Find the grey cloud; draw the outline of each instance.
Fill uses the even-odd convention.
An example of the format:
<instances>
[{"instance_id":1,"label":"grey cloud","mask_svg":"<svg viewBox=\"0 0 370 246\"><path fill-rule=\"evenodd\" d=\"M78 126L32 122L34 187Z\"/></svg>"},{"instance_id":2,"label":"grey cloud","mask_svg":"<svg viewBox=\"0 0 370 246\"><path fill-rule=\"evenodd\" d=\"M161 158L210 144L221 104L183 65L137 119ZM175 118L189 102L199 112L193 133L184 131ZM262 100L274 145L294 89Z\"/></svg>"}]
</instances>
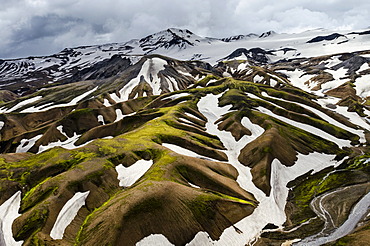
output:
<instances>
[{"instance_id":1,"label":"grey cloud","mask_svg":"<svg viewBox=\"0 0 370 246\"><path fill-rule=\"evenodd\" d=\"M370 2L362 0L326 0L282 0L278 1L256 0L155 0L55 0L51 1L45 0L8 0L0 10L0 30L2 30L2 39L0 39L0 58L49 54L57 52L66 47L112 42L123 42L135 38L139 38L169 27L187 28L200 35L206 36L223 37L240 34L259 33L270 30L274 30L278 32L297 32L320 27L331 29L345 28L352 29L366 28L370 22Z\"/></svg>"},{"instance_id":2,"label":"grey cloud","mask_svg":"<svg viewBox=\"0 0 370 246\"><path fill-rule=\"evenodd\" d=\"M75 19L71 18L63 17L53 14L50 14L45 16L34 16L30 18L29 22L26 23L17 30L12 33L12 38L17 44L21 43L31 41L38 39L42 39L48 37L52 37L56 36L61 33L67 32L76 25L82 24L82 19Z\"/></svg>"}]
</instances>

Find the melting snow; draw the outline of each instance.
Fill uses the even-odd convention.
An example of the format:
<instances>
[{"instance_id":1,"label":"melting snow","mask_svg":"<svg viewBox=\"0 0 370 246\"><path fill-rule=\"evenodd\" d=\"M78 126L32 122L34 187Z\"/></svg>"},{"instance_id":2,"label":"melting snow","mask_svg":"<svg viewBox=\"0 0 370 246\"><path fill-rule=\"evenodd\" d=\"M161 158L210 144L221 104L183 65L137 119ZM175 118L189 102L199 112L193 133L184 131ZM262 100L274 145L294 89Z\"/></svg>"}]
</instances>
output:
<instances>
[{"instance_id":1,"label":"melting snow","mask_svg":"<svg viewBox=\"0 0 370 246\"><path fill-rule=\"evenodd\" d=\"M116 114L116 118L114 122L120 121L121 120L126 117L136 114L136 112L131 113L129 114L123 115L122 111L121 109L117 109L115 110Z\"/></svg>"},{"instance_id":2,"label":"melting snow","mask_svg":"<svg viewBox=\"0 0 370 246\"><path fill-rule=\"evenodd\" d=\"M0 113L7 113L12 112L22 107L31 103L33 103L41 99L43 97L41 96L35 96L37 97L30 98L22 101L17 104L10 109L6 109L2 108L0 109Z\"/></svg>"},{"instance_id":3,"label":"melting snow","mask_svg":"<svg viewBox=\"0 0 370 246\"><path fill-rule=\"evenodd\" d=\"M369 122L366 121L366 118L360 116L355 112L348 112L348 107L344 106L337 106L336 104L335 112L340 114L347 118L350 122L361 127L370 131L370 127ZM340 99L333 97L326 97L328 98L318 99L317 101L321 106L325 107L329 104L331 104L335 105ZM369 111L365 110L365 114Z\"/></svg>"},{"instance_id":4,"label":"melting snow","mask_svg":"<svg viewBox=\"0 0 370 246\"><path fill-rule=\"evenodd\" d=\"M90 191L86 191L88 192L78 192L65 204L60 212L52 229L50 233L51 238L56 239L62 239L63 237L64 232L67 227L73 220L76 216L81 207L85 205L85 201Z\"/></svg>"},{"instance_id":5,"label":"melting snow","mask_svg":"<svg viewBox=\"0 0 370 246\"><path fill-rule=\"evenodd\" d=\"M239 233L232 227L226 229L223 233L218 241L212 241L206 232L199 232L193 240L188 245L244 245L247 243L252 243L259 235L266 224L271 223L280 226L284 223L286 219L284 209L288 192L287 183L310 170L318 171L326 167L339 164L333 160L336 155L329 155L318 153L312 153L308 155L297 154L298 159L293 167L284 167L276 158L271 165L271 193L268 197L253 184L250 169L240 163L237 158L242 148L248 143L263 133L263 129L249 122L244 122L247 128L252 131L252 135L245 139L246 135L237 143L230 133L223 131L219 131L214 123L223 113L227 112L228 106L221 108L217 106L217 98L220 96L208 95L200 100L198 104L199 109L208 119L207 126L207 131L211 134L217 135L228 150L224 152L229 156L229 163L233 165L238 170L239 174L237 181L241 187L253 194L260 203L253 213L249 216L236 223L235 227L239 228L243 233Z\"/></svg>"},{"instance_id":6,"label":"melting snow","mask_svg":"<svg viewBox=\"0 0 370 246\"><path fill-rule=\"evenodd\" d=\"M255 75L257 76L254 76L253 81L255 83L259 83L265 78L259 75Z\"/></svg>"},{"instance_id":7,"label":"melting snow","mask_svg":"<svg viewBox=\"0 0 370 246\"><path fill-rule=\"evenodd\" d=\"M173 244L169 242L167 238L164 235L160 234L152 234L149 236L144 238L140 241L136 243L136 246L173 246Z\"/></svg>"},{"instance_id":8,"label":"melting snow","mask_svg":"<svg viewBox=\"0 0 370 246\"><path fill-rule=\"evenodd\" d=\"M167 61L159 58L152 58L145 61L137 77L128 82L123 88L119 91L120 97L117 97L114 93L110 95L116 102L122 102L128 100L130 94L134 87L138 85L140 81L141 76L143 76L146 82L152 87L154 95L160 95L162 91L160 87L161 86L160 79L158 76L159 72L165 69L165 65L167 65Z\"/></svg>"},{"instance_id":9,"label":"melting snow","mask_svg":"<svg viewBox=\"0 0 370 246\"><path fill-rule=\"evenodd\" d=\"M21 199L21 192L19 191L16 193L6 201L0 206L0 245L3 246L18 246L22 245L23 241L16 242L13 237L12 226L13 223L15 219L19 217L18 211L20 207Z\"/></svg>"},{"instance_id":10,"label":"melting snow","mask_svg":"<svg viewBox=\"0 0 370 246\"><path fill-rule=\"evenodd\" d=\"M361 198L353 208L350 214L345 222L339 227L330 234L325 236L319 237L315 235L307 238L301 241L295 245L310 246L322 245L334 241L347 235L354 230L358 223L366 214L369 208L370 200L370 192L365 195L365 196Z\"/></svg>"},{"instance_id":11,"label":"melting snow","mask_svg":"<svg viewBox=\"0 0 370 246\"><path fill-rule=\"evenodd\" d=\"M361 76L361 77L356 79L355 83L355 87L356 93L357 95L363 98L369 97L370 95L370 76Z\"/></svg>"},{"instance_id":12,"label":"melting snow","mask_svg":"<svg viewBox=\"0 0 370 246\"><path fill-rule=\"evenodd\" d=\"M164 143L161 145L179 154L192 157L209 160L214 161L219 161L212 158L200 155L192 151L176 145L167 143Z\"/></svg>"},{"instance_id":13,"label":"melting snow","mask_svg":"<svg viewBox=\"0 0 370 246\"><path fill-rule=\"evenodd\" d=\"M191 114L187 112L183 113L188 116L193 118L197 118L198 120L205 121L199 117L199 116Z\"/></svg>"},{"instance_id":14,"label":"melting snow","mask_svg":"<svg viewBox=\"0 0 370 246\"><path fill-rule=\"evenodd\" d=\"M192 183L188 182L188 183L191 187L199 189L200 187Z\"/></svg>"},{"instance_id":15,"label":"melting snow","mask_svg":"<svg viewBox=\"0 0 370 246\"><path fill-rule=\"evenodd\" d=\"M321 111L307 105L295 102L291 102L280 98L276 98L268 95L266 92L262 92L261 95L265 97L272 98L276 100L284 101L287 102L299 105L300 106L309 110L317 115L327 122L338 127L343 129L354 134L358 135L360 138L360 142L364 143L366 142L365 135L363 130L360 130L354 129L343 124L332 118L326 114L322 112ZM274 105L278 107L280 107L278 105L271 103ZM366 127L363 128L367 129Z\"/></svg>"},{"instance_id":16,"label":"melting snow","mask_svg":"<svg viewBox=\"0 0 370 246\"><path fill-rule=\"evenodd\" d=\"M101 122L104 126L105 124L104 117L101 115L99 115L97 116L98 122Z\"/></svg>"},{"instance_id":17,"label":"melting snow","mask_svg":"<svg viewBox=\"0 0 370 246\"><path fill-rule=\"evenodd\" d=\"M95 88L84 93L71 100L69 103L60 104L52 105L48 106L44 105L36 107L34 107L34 106L21 111L22 113L26 113L39 112L46 111L55 108L60 107L64 107L71 106L75 105L84 98L98 89L98 87L95 87Z\"/></svg>"},{"instance_id":18,"label":"melting snow","mask_svg":"<svg viewBox=\"0 0 370 246\"><path fill-rule=\"evenodd\" d=\"M125 167L121 164L115 167L118 174L119 185L123 187L128 187L132 185L140 178L146 173L153 164L153 160L148 160L150 161L144 160L140 160L128 167Z\"/></svg>"},{"instance_id":19,"label":"melting snow","mask_svg":"<svg viewBox=\"0 0 370 246\"><path fill-rule=\"evenodd\" d=\"M175 94L170 96L166 96L164 99L168 99L175 100L175 99L191 95L192 94L186 93L177 93L179 94Z\"/></svg>"},{"instance_id":20,"label":"melting snow","mask_svg":"<svg viewBox=\"0 0 370 246\"><path fill-rule=\"evenodd\" d=\"M61 141L59 140L56 142L52 142L45 146L41 145L39 147L38 153L40 153L52 148L58 146L62 147L66 149L73 149L84 146L91 142L92 140L78 146L75 145L75 144L81 136L82 135L77 135L75 132L74 135L70 139L67 134L63 132L63 126L58 126L57 129L67 138L65 141Z\"/></svg>"},{"instance_id":21,"label":"melting snow","mask_svg":"<svg viewBox=\"0 0 370 246\"><path fill-rule=\"evenodd\" d=\"M348 140L340 139L322 130L307 124L301 123L287 118L276 114L271 111L267 109L262 107L258 107L257 110L265 114L273 117L291 125L318 136L335 143L341 148L347 146L351 146L350 141L351 140Z\"/></svg>"},{"instance_id":22,"label":"melting snow","mask_svg":"<svg viewBox=\"0 0 370 246\"><path fill-rule=\"evenodd\" d=\"M109 100L108 99L104 99L104 101L103 105L106 107L112 106L109 102Z\"/></svg>"},{"instance_id":23,"label":"melting snow","mask_svg":"<svg viewBox=\"0 0 370 246\"><path fill-rule=\"evenodd\" d=\"M20 143L16 149L16 153L22 153L27 152L30 148L31 150L32 146L36 143L36 141L40 139L43 135L38 135L30 139L22 139Z\"/></svg>"}]
</instances>

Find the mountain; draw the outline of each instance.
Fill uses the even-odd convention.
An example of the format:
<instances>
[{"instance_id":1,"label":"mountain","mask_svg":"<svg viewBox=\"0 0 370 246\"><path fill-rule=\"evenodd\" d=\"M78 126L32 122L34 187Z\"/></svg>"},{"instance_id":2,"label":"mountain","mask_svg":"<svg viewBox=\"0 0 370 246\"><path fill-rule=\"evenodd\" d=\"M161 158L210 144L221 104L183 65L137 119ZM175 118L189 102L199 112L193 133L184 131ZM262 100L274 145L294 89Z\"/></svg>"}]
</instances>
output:
<instances>
[{"instance_id":1,"label":"mountain","mask_svg":"<svg viewBox=\"0 0 370 246\"><path fill-rule=\"evenodd\" d=\"M0 245L260 245L367 245L369 240L370 168L370 85L370 33L366 30L339 33L320 29L297 34L280 34L270 31L260 35L240 35L222 39L201 37L188 30L171 28L142 38L122 43L68 48L52 56L0 60Z\"/></svg>"}]
</instances>

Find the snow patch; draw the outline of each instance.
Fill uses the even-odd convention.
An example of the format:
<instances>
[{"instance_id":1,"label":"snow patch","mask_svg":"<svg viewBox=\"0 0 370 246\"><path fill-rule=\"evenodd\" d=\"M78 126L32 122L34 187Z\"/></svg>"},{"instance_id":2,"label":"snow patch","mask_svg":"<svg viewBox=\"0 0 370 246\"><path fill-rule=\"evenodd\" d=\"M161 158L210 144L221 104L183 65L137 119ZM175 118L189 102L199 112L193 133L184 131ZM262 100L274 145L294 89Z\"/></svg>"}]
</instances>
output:
<instances>
[{"instance_id":1,"label":"snow patch","mask_svg":"<svg viewBox=\"0 0 370 246\"><path fill-rule=\"evenodd\" d=\"M287 118L276 114L269 110L260 106L260 107L257 108L257 110L265 114L280 120L291 125L301 129L315 135L323 138L329 141L336 143L340 148L348 146L351 146L350 142L352 141L348 140L340 139L322 130L307 124L301 123Z\"/></svg>"},{"instance_id":2,"label":"snow patch","mask_svg":"<svg viewBox=\"0 0 370 246\"><path fill-rule=\"evenodd\" d=\"M5 124L3 121L0 121L0 132Z\"/></svg>"},{"instance_id":3,"label":"snow patch","mask_svg":"<svg viewBox=\"0 0 370 246\"><path fill-rule=\"evenodd\" d=\"M0 245L3 246L19 246L23 244L23 241L15 241L13 237L12 227L13 221L21 215L18 212L20 208L21 198L21 191L18 191L11 197L3 203L0 207Z\"/></svg>"},{"instance_id":4,"label":"snow patch","mask_svg":"<svg viewBox=\"0 0 370 246\"><path fill-rule=\"evenodd\" d=\"M280 226L285 222L285 205L288 192L287 183L310 170L318 171L329 166L335 166L340 163L334 161L335 155L329 155L318 153L312 153L308 155L298 154L296 163L291 167L283 166L276 158L271 165L271 191L270 196L266 196L263 192L256 187L252 181L252 176L250 172L250 168L243 165L238 161L238 157L242 148L249 142L257 138L263 131L259 126L245 121L241 122L252 132L252 136L244 136L238 143L229 132L218 130L214 122L218 119L231 108L231 106L219 107L217 99L222 95L207 95L200 100L198 104L199 111L208 119L206 127L208 133L217 135L227 150L225 152L229 159L229 163L235 167L239 173L237 181L242 188L254 195L259 202L259 205L251 215L239 221L233 226L226 229L222 234L218 241L213 241L206 232L199 232L195 237L188 245L196 246L197 245L243 245L254 242L259 235L266 224L271 223ZM241 230L243 233L236 232L234 226Z\"/></svg>"},{"instance_id":5,"label":"snow patch","mask_svg":"<svg viewBox=\"0 0 370 246\"><path fill-rule=\"evenodd\" d=\"M255 75L253 79L254 84L255 83L259 83L263 81L264 77L259 75Z\"/></svg>"},{"instance_id":6,"label":"snow patch","mask_svg":"<svg viewBox=\"0 0 370 246\"><path fill-rule=\"evenodd\" d=\"M360 130L354 129L343 124L332 118L326 114L317 109L314 108L307 105L295 102L288 101L280 98L273 97L269 95L265 92L262 92L261 95L265 97L270 98L277 100L295 104L307 109L319 116L320 118L329 123L340 128L359 136L360 137L360 141L361 143L365 143L366 142L364 130ZM270 102L272 104L278 107L280 107L279 106Z\"/></svg>"},{"instance_id":7,"label":"snow patch","mask_svg":"<svg viewBox=\"0 0 370 246\"><path fill-rule=\"evenodd\" d=\"M367 121L365 117L361 117L355 112L350 112L348 111L348 107L344 106L339 106L334 104L339 103L340 99L333 97L326 97L328 98L318 99L317 101L321 106L326 107L332 110L331 108L326 105L334 105L335 105L335 111L334 109L335 112L340 114L347 118L350 122L363 128L370 131L370 125L368 121ZM369 111L365 110L365 114ZM368 115L370 116L370 112Z\"/></svg>"},{"instance_id":8,"label":"snow patch","mask_svg":"<svg viewBox=\"0 0 370 246\"><path fill-rule=\"evenodd\" d=\"M0 113L7 113L15 111L20 108L27 105L35 102L41 99L43 97L41 96L35 96L37 97L30 98L22 101L17 104L11 108L9 109L5 109L1 108L0 111ZM21 112L23 112L22 110Z\"/></svg>"},{"instance_id":9,"label":"snow patch","mask_svg":"<svg viewBox=\"0 0 370 246\"><path fill-rule=\"evenodd\" d=\"M370 76L361 76L361 77L356 79L355 83L355 87L356 93L357 95L363 98L369 97L370 95Z\"/></svg>"},{"instance_id":10,"label":"snow patch","mask_svg":"<svg viewBox=\"0 0 370 246\"><path fill-rule=\"evenodd\" d=\"M184 113L184 114L190 117L195 118L199 120L203 121L205 121L198 116L193 114L191 114L187 112Z\"/></svg>"},{"instance_id":11,"label":"snow patch","mask_svg":"<svg viewBox=\"0 0 370 246\"><path fill-rule=\"evenodd\" d=\"M162 147L163 146L173 151L178 154L196 158L209 160L214 161L219 161L212 158L200 155L192 151L176 145L167 143L162 143Z\"/></svg>"},{"instance_id":12,"label":"snow patch","mask_svg":"<svg viewBox=\"0 0 370 246\"><path fill-rule=\"evenodd\" d=\"M200 188L202 188L190 182L187 183L191 186L191 187L199 189Z\"/></svg>"},{"instance_id":13,"label":"snow patch","mask_svg":"<svg viewBox=\"0 0 370 246\"><path fill-rule=\"evenodd\" d=\"M153 91L153 95L160 95L162 91L160 87L161 87L160 78L158 77L158 73L163 70L164 70L166 65L168 65L167 61L159 58L152 58L145 61L137 77L128 82L119 92L120 97L117 97L114 93L110 95L116 102L120 102L127 101L131 92L135 86L137 86L140 82L141 77L143 76L146 82L152 87Z\"/></svg>"},{"instance_id":14,"label":"snow patch","mask_svg":"<svg viewBox=\"0 0 370 246\"><path fill-rule=\"evenodd\" d=\"M119 185L123 187L128 187L132 185L140 178L146 173L153 164L153 160L140 160L128 167L126 167L121 164L115 167L118 174Z\"/></svg>"},{"instance_id":15,"label":"snow patch","mask_svg":"<svg viewBox=\"0 0 370 246\"><path fill-rule=\"evenodd\" d=\"M57 239L62 239L64 234L64 232L67 227L73 220L76 216L81 207L85 205L85 203L86 199L90 192L91 191L86 191L88 192L78 192L69 200L67 202L59 213L54 225L50 233L50 237L56 240Z\"/></svg>"},{"instance_id":16,"label":"snow patch","mask_svg":"<svg viewBox=\"0 0 370 246\"><path fill-rule=\"evenodd\" d=\"M24 153L28 151L28 150L32 148L32 147L36 142L36 141L40 139L43 135L38 135L30 139L22 139L20 143L16 149L16 153Z\"/></svg>"},{"instance_id":17,"label":"snow patch","mask_svg":"<svg viewBox=\"0 0 370 246\"><path fill-rule=\"evenodd\" d=\"M63 132L62 128L64 127L62 126L58 126L57 128L60 132L62 134L67 138L65 141L61 141L59 140L56 142L52 142L45 146L41 145L39 147L38 153L40 153L52 148L58 146L62 147L66 149L73 149L84 146L88 144L94 140L92 140L78 146L75 145L75 144L81 136L82 135L77 135L77 133L74 133L74 134L70 139L67 134Z\"/></svg>"},{"instance_id":18,"label":"snow patch","mask_svg":"<svg viewBox=\"0 0 370 246\"><path fill-rule=\"evenodd\" d=\"M165 99L169 99L174 100L178 98L179 98L191 95L192 94L186 93L177 93L179 94L175 94L170 96L166 96Z\"/></svg>"},{"instance_id":19,"label":"snow patch","mask_svg":"<svg viewBox=\"0 0 370 246\"><path fill-rule=\"evenodd\" d=\"M160 234L152 234L144 238L140 241L136 243L136 246L173 246L173 244L169 242L167 238L164 235Z\"/></svg>"},{"instance_id":20,"label":"snow patch","mask_svg":"<svg viewBox=\"0 0 370 246\"><path fill-rule=\"evenodd\" d=\"M109 100L108 99L104 99L104 103L102 104L106 107L108 107L112 106L109 102Z\"/></svg>"},{"instance_id":21,"label":"snow patch","mask_svg":"<svg viewBox=\"0 0 370 246\"><path fill-rule=\"evenodd\" d=\"M60 107L64 107L71 106L75 105L84 98L98 89L98 87L96 87L93 89L88 91L73 99L68 103L52 105L49 106L43 105L36 107L34 107L34 106L21 111L21 113L29 113L46 111L55 108Z\"/></svg>"},{"instance_id":22,"label":"snow patch","mask_svg":"<svg viewBox=\"0 0 370 246\"><path fill-rule=\"evenodd\" d=\"M99 115L97 116L98 122L101 122L104 126L105 124L104 117L101 115Z\"/></svg>"}]
</instances>

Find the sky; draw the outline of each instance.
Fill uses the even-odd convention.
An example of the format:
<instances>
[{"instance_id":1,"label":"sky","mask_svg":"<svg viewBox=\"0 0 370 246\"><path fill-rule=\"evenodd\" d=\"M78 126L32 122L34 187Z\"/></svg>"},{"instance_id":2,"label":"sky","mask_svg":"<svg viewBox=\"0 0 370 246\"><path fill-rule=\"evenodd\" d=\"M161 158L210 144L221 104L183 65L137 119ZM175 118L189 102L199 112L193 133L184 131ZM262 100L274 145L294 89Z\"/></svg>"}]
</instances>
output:
<instances>
[{"instance_id":1,"label":"sky","mask_svg":"<svg viewBox=\"0 0 370 246\"><path fill-rule=\"evenodd\" d=\"M271 30L280 33L297 33L311 29L322 28L333 30L362 30L370 27L370 0L364 0L248 0L103 0L0 0L0 59L46 55L54 54L67 47L129 41L134 38L141 38L153 33L172 27L189 29L197 35L220 38L234 35L254 33L259 34Z\"/></svg>"}]
</instances>

